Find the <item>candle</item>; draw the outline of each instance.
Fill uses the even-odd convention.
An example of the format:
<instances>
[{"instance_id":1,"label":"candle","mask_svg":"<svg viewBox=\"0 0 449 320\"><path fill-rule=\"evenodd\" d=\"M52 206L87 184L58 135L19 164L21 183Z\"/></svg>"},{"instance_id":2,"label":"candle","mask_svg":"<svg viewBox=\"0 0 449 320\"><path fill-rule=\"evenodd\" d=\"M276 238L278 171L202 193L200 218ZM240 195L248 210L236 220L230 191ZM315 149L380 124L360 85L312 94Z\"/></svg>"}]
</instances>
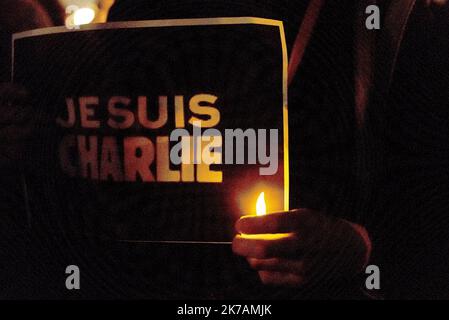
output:
<instances>
[{"instance_id":1,"label":"candle","mask_svg":"<svg viewBox=\"0 0 449 320\"><path fill-rule=\"evenodd\" d=\"M266 215L266 209L265 196L264 192L261 192L257 200L256 205L256 214L257 216L261 216Z\"/></svg>"},{"instance_id":2,"label":"candle","mask_svg":"<svg viewBox=\"0 0 449 320\"><path fill-rule=\"evenodd\" d=\"M274 234L241 234L242 237L246 239L263 240L276 240L285 238L290 236L290 234L288 233L278 233ZM267 211L265 199L265 193L261 192L258 197L256 203L256 215L259 216L263 216L267 214Z\"/></svg>"}]
</instances>

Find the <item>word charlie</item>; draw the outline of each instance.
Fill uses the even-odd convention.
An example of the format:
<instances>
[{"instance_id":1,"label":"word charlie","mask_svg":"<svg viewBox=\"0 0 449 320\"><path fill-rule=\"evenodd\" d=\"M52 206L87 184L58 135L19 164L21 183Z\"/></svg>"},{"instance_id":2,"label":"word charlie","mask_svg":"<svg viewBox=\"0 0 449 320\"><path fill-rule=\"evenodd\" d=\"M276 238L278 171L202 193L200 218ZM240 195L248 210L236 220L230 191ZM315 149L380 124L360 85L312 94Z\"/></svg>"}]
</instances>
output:
<instances>
[{"instance_id":1,"label":"word charlie","mask_svg":"<svg viewBox=\"0 0 449 320\"><path fill-rule=\"evenodd\" d=\"M66 99L66 115L57 117L56 122L66 132L59 146L59 156L62 169L70 176L102 181L131 182L137 181L148 182L185 182L218 183L223 182L223 173L217 165L223 164L223 138L217 129L211 129L220 123L220 112L216 105L218 96L200 93L191 97L186 108L183 96L174 96L172 107L168 105L168 96L159 96L156 104L149 104L147 96L139 96L134 99L122 96L114 96L104 99L94 96L85 96ZM248 130L244 132L240 129L233 130L225 129L226 154L225 163L232 164L236 155L237 163L241 164L245 154L244 139L248 141L248 164L255 164L255 133ZM268 172L277 171L277 129L274 135L270 131L270 156L266 155L266 141L259 141L259 159L261 164L270 164ZM266 129L257 136L266 140ZM208 128L203 134L200 128ZM270 163L275 162L274 169ZM237 143L234 149L234 139Z\"/></svg>"}]
</instances>

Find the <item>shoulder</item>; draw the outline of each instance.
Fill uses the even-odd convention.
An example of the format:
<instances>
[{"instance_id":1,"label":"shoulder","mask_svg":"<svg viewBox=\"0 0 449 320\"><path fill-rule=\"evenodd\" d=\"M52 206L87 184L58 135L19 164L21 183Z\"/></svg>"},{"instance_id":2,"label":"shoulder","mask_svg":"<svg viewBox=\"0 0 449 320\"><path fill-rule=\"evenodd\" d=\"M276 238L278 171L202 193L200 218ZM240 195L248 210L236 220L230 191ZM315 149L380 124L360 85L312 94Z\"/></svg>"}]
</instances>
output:
<instances>
[{"instance_id":1,"label":"shoulder","mask_svg":"<svg viewBox=\"0 0 449 320\"><path fill-rule=\"evenodd\" d=\"M449 23L449 0L417 0L415 7L415 12L425 18L427 23L445 23L447 26Z\"/></svg>"},{"instance_id":2,"label":"shoulder","mask_svg":"<svg viewBox=\"0 0 449 320\"><path fill-rule=\"evenodd\" d=\"M52 26L51 20L48 14L42 6L38 2L29 0L18 0L14 1L8 1L2 4L2 9L0 12L0 23L4 29L11 33L32 29L36 28Z\"/></svg>"},{"instance_id":3,"label":"shoulder","mask_svg":"<svg viewBox=\"0 0 449 320\"><path fill-rule=\"evenodd\" d=\"M449 1L447 0L424 0L425 4L430 7L441 8L447 7L449 3Z\"/></svg>"}]
</instances>

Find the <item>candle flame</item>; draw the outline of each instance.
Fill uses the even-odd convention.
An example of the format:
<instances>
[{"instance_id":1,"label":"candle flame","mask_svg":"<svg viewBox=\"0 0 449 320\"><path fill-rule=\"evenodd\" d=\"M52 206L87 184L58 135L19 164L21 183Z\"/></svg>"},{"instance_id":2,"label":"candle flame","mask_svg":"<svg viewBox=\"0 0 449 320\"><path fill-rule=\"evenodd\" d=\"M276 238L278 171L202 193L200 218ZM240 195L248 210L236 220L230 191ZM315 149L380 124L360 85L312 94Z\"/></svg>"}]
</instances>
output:
<instances>
[{"instance_id":1,"label":"candle flame","mask_svg":"<svg viewBox=\"0 0 449 320\"><path fill-rule=\"evenodd\" d=\"M262 216L266 214L266 208L265 197L264 192L261 192L257 200L256 205L256 212L257 216Z\"/></svg>"}]
</instances>

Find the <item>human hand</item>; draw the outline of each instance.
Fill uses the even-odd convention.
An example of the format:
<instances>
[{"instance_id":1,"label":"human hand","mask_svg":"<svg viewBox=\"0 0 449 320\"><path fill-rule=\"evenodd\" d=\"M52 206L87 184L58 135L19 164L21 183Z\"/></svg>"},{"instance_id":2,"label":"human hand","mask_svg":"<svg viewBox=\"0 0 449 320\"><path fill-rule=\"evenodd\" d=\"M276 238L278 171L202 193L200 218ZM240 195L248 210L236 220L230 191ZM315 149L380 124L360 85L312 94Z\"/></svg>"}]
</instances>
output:
<instances>
[{"instance_id":1,"label":"human hand","mask_svg":"<svg viewBox=\"0 0 449 320\"><path fill-rule=\"evenodd\" d=\"M262 216L245 216L237 221L236 228L239 233L233 240L233 250L235 254L246 257L251 267L257 271L263 284L290 287L299 287L315 279L343 278L353 276L362 270L368 259L371 245L367 234L364 228L341 219L329 217L320 212L307 209L298 209L293 211L274 213Z\"/></svg>"}]
</instances>

